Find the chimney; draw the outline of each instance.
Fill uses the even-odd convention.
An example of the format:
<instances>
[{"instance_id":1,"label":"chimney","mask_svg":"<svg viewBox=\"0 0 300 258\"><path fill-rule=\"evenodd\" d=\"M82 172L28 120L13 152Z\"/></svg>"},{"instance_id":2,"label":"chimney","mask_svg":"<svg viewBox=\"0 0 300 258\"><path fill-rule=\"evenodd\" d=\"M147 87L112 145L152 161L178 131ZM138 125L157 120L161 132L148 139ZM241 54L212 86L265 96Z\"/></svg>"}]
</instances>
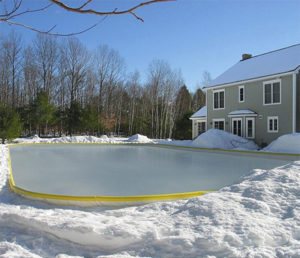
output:
<instances>
[{"instance_id":1,"label":"chimney","mask_svg":"<svg viewBox=\"0 0 300 258\"><path fill-rule=\"evenodd\" d=\"M250 54L245 53L243 54L242 55L242 60L240 61L242 61L252 58L252 55Z\"/></svg>"}]
</instances>

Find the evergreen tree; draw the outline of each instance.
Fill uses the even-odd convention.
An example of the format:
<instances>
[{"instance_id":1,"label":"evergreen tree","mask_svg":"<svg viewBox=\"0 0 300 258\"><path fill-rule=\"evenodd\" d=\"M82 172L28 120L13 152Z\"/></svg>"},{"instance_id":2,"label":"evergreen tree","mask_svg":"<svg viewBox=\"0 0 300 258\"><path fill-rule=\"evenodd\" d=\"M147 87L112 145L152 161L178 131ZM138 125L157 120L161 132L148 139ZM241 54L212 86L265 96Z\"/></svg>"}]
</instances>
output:
<instances>
[{"instance_id":1,"label":"evergreen tree","mask_svg":"<svg viewBox=\"0 0 300 258\"><path fill-rule=\"evenodd\" d=\"M67 113L67 120L68 132L70 136L75 133L80 131L81 127L81 121L80 119L82 111L80 104L76 101L72 101Z\"/></svg>"},{"instance_id":2,"label":"evergreen tree","mask_svg":"<svg viewBox=\"0 0 300 258\"><path fill-rule=\"evenodd\" d=\"M17 137L21 135L22 129L22 125L19 120L19 115L12 109L8 107L4 107L3 105L0 105L0 138L2 139L2 143L4 144L6 139L10 140Z\"/></svg>"},{"instance_id":3,"label":"evergreen tree","mask_svg":"<svg viewBox=\"0 0 300 258\"><path fill-rule=\"evenodd\" d=\"M34 119L35 125L38 127L39 135L40 136L43 129L43 134L48 133L48 128L49 124L51 126L54 121L52 120L54 119L55 107L49 102L49 98L47 94L43 91L41 91L37 93L37 97L34 101L33 107Z\"/></svg>"},{"instance_id":4,"label":"evergreen tree","mask_svg":"<svg viewBox=\"0 0 300 258\"><path fill-rule=\"evenodd\" d=\"M175 139L182 140L187 140L192 138L192 121L189 119L194 112L190 110L185 114L184 114L182 118L177 120L176 123L175 128L176 128L173 135Z\"/></svg>"},{"instance_id":5,"label":"evergreen tree","mask_svg":"<svg viewBox=\"0 0 300 258\"><path fill-rule=\"evenodd\" d=\"M96 130L97 130L98 126L98 120L97 109L95 108L91 105L87 105L82 111L80 117L81 128L82 128L85 133L89 135L93 135Z\"/></svg>"},{"instance_id":6,"label":"evergreen tree","mask_svg":"<svg viewBox=\"0 0 300 258\"><path fill-rule=\"evenodd\" d=\"M180 88L176 98L176 104L178 112L178 118L181 119L191 108L191 101L192 103L191 95L186 86L185 85Z\"/></svg>"},{"instance_id":7,"label":"evergreen tree","mask_svg":"<svg viewBox=\"0 0 300 258\"><path fill-rule=\"evenodd\" d=\"M206 105L206 96L204 92L203 92L199 87L195 93L194 93L192 101L192 109L195 111L199 110L201 108Z\"/></svg>"}]
</instances>

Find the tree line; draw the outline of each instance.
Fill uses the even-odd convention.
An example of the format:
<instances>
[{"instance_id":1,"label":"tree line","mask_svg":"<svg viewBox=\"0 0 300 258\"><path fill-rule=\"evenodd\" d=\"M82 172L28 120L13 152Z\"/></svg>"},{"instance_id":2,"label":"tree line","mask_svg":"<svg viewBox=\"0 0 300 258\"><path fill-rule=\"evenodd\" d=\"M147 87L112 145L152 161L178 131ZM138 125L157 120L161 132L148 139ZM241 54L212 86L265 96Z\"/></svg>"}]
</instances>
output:
<instances>
[{"instance_id":1,"label":"tree line","mask_svg":"<svg viewBox=\"0 0 300 258\"><path fill-rule=\"evenodd\" d=\"M191 124L188 118L194 112L205 105L205 96L200 87L192 94L185 85L180 70L172 69L166 61L160 60L153 60L149 65L146 82L141 83L140 72L127 73L125 61L117 51L106 45L99 45L94 51L90 51L75 37L61 39L51 36L40 34L28 45L24 46L21 36L14 31L7 35L0 38L0 139L8 138L7 131L26 136L37 134L41 136L54 136L82 134L91 135L113 134L126 136L138 133L154 138L168 138L187 139L191 138ZM202 76L202 86L210 81L210 76L208 72L204 72Z\"/></svg>"}]
</instances>

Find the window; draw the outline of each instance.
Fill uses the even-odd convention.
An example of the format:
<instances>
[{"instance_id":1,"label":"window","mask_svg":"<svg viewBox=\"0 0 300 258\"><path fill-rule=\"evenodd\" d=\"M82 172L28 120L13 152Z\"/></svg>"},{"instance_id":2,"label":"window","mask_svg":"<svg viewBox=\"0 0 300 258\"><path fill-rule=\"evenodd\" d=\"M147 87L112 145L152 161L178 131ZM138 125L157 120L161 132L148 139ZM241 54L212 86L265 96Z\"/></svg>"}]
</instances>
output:
<instances>
[{"instance_id":1,"label":"window","mask_svg":"<svg viewBox=\"0 0 300 258\"><path fill-rule=\"evenodd\" d=\"M213 127L214 129L225 130L225 119L214 119L213 122Z\"/></svg>"},{"instance_id":2,"label":"window","mask_svg":"<svg viewBox=\"0 0 300 258\"><path fill-rule=\"evenodd\" d=\"M268 117L267 121L268 125L267 123L268 132L271 133L277 133L279 128L279 121L277 116L273 116L275 117Z\"/></svg>"},{"instance_id":3,"label":"window","mask_svg":"<svg viewBox=\"0 0 300 258\"><path fill-rule=\"evenodd\" d=\"M242 136L242 119L240 118L233 118L232 121L232 133L235 135Z\"/></svg>"},{"instance_id":4,"label":"window","mask_svg":"<svg viewBox=\"0 0 300 258\"><path fill-rule=\"evenodd\" d=\"M272 81L264 82L264 105L276 104L280 104L281 102L281 81L279 80L276 80Z\"/></svg>"},{"instance_id":5,"label":"window","mask_svg":"<svg viewBox=\"0 0 300 258\"><path fill-rule=\"evenodd\" d=\"M255 124L254 120L255 122L254 118L246 118L246 138L250 138L251 139L255 138L255 129L254 122Z\"/></svg>"},{"instance_id":6,"label":"window","mask_svg":"<svg viewBox=\"0 0 300 258\"><path fill-rule=\"evenodd\" d=\"M205 132L206 126L206 122L198 122L198 135L203 134L201 133Z\"/></svg>"},{"instance_id":7,"label":"window","mask_svg":"<svg viewBox=\"0 0 300 258\"><path fill-rule=\"evenodd\" d=\"M213 101L214 109L224 109L225 107L225 91L223 90L216 90L218 91L213 91Z\"/></svg>"},{"instance_id":8,"label":"window","mask_svg":"<svg viewBox=\"0 0 300 258\"><path fill-rule=\"evenodd\" d=\"M239 86L239 102L244 102L245 96L244 90L244 86Z\"/></svg>"}]
</instances>

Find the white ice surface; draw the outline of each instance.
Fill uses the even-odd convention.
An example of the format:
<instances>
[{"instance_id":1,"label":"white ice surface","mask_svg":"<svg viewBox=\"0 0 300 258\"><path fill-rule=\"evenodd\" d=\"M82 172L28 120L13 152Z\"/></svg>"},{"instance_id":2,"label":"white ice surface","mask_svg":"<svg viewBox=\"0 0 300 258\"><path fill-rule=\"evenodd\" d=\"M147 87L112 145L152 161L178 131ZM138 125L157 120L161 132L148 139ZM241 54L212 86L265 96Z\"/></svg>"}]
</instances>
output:
<instances>
[{"instance_id":1,"label":"white ice surface","mask_svg":"<svg viewBox=\"0 0 300 258\"><path fill-rule=\"evenodd\" d=\"M106 209L102 208L84 209L73 207L52 206L38 202L29 201L10 192L8 184L8 157L6 145L0 145L0 257L148 257L300 257L300 161L296 161L286 165L269 170L252 170L236 184L224 188L219 191L195 198L170 202L155 203L142 206L117 209ZM184 143L190 144L190 140Z\"/></svg>"},{"instance_id":2,"label":"white ice surface","mask_svg":"<svg viewBox=\"0 0 300 258\"><path fill-rule=\"evenodd\" d=\"M233 153L219 153L157 146L125 145L84 145L25 145L11 146L10 150L14 180L17 187L34 192L74 196L133 196L180 193L197 191L216 190L232 184L253 169L269 169L287 164L290 160L266 158L261 155L252 156ZM239 168L235 165L239 163Z\"/></svg>"}]
</instances>

